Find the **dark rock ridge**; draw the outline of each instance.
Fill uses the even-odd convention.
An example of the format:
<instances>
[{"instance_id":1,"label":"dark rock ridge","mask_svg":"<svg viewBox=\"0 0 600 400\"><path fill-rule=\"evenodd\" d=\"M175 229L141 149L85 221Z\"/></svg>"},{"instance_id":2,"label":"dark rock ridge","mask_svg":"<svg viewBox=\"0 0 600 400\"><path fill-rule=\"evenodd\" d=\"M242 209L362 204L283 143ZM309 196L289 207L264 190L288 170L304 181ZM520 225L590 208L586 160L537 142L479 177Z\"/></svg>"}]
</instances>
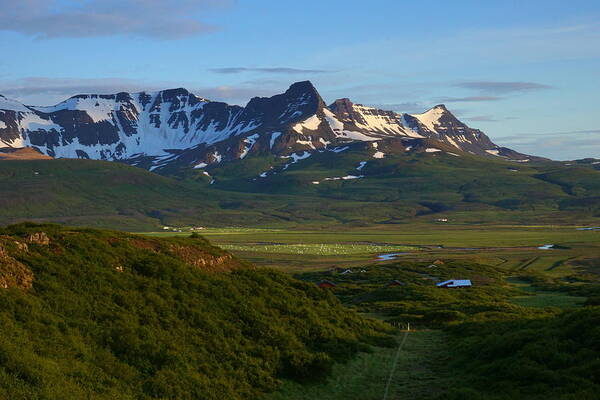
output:
<instances>
[{"instance_id":1,"label":"dark rock ridge","mask_svg":"<svg viewBox=\"0 0 600 400\"><path fill-rule=\"evenodd\" d=\"M182 88L153 92L77 95L52 107L32 107L0 96L0 148L32 147L46 155L58 158L85 158L123 162L153 170L175 165L201 168L208 165L244 158L256 154L272 154L276 156L288 156L294 153L330 149L357 142L371 142L375 149L379 141L397 140L403 150L420 147L410 145L409 141L426 139L436 141L454 149L478 155L525 161L529 156L495 145L483 132L469 127L460 121L443 105L439 105L421 114L401 114L352 103L349 99L338 99L328 107L310 81L296 82L284 93L267 98L258 97L251 99L245 107L210 101L197 96Z\"/></svg>"}]
</instances>

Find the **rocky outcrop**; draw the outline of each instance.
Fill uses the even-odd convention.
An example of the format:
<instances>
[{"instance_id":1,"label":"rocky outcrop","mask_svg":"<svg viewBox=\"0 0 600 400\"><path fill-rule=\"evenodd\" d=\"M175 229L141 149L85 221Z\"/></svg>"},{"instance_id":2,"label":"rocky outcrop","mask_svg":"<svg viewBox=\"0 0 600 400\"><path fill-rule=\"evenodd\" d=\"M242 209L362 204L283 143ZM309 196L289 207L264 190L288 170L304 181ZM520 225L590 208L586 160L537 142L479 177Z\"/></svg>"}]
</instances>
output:
<instances>
[{"instance_id":1,"label":"rocky outcrop","mask_svg":"<svg viewBox=\"0 0 600 400\"><path fill-rule=\"evenodd\" d=\"M25 147L23 148L0 148L0 160L49 160L53 158L42 153L38 150L30 147Z\"/></svg>"},{"instance_id":2,"label":"rocky outcrop","mask_svg":"<svg viewBox=\"0 0 600 400\"><path fill-rule=\"evenodd\" d=\"M46 233L44 232L36 232L28 235L27 240L29 243L43 245L49 245L50 243L50 239Z\"/></svg>"},{"instance_id":3,"label":"rocky outcrop","mask_svg":"<svg viewBox=\"0 0 600 400\"><path fill-rule=\"evenodd\" d=\"M227 271L232 269L240 264L229 254L217 255L213 255L193 246L186 246L171 244L169 247L169 251L175 256L183 261L187 264L200 269L212 271Z\"/></svg>"},{"instance_id":4,"label":"rocky outcrop","mask_svg":"<svg viewBox=\"0 0 600 400\"><path fill-rule=\"evenodd\" d=\"M220 250L211 246L203 239L201 244L197 245L193 245L176 243L169 243L168 240L160 240L141 238L134 238L129 241L134 247L156 253L166 253L179 259L186 264L199 269L215 272L229 271L241 267L241 263L230 254Z\"/></svg>"},{"instance_id":5,"label":"rocky outcrop","mask_svg":"<svg viewBox=\"0 0 600 400\"><path fill-rule=\"evenodd\" d=\"M0 289L17 288L28 290L32 287L34 275L32 271L26 266L9 255L8 250L0 244Z\"/></svg>"}]
</instances>

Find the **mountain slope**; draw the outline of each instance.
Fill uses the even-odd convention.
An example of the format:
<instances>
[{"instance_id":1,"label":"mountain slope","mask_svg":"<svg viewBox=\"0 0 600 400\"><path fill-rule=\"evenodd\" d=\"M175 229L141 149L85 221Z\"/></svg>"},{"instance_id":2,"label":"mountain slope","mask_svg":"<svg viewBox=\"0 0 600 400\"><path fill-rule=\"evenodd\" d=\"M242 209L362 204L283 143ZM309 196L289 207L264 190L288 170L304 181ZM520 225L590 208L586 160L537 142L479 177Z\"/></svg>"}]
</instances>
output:
<instances>
[{"instance_id":1,"label":"mountain slope","mask_svg":"<svg viewBox=\"0 0 600 400\"><path fill-rule=\"evenodd\" d=\"M187 170L177 179L159 175L120 163L73 159L0 161L0 225L29 220L53 222L82 226L109 227L132 231L157 230L164 226L237 226L260 227L333 226L341 224L371 225L419 221L430 222L437 218L449 218L454 222L509 223L514 222L598 224L600 213L600 173L595 164L564 165L554 162L520 163L450 151L452 147L430 139L413 139L414 151L400 150L397 140L392 138L376 142L355 142L338 151L315 151L301 160L259 155L199 169Z\"/></svg>"},{"instance_id":2,"label":"mountain slope","mask_svg":"<svg viewBox=\"0 0 600 400\"><path fill-rule=\"evenodd\" d=\"M86 158L124 162L151 170L178 167L199 167L242 159L250 155L271 155L287 157L317 150L333 150L348 143L376 141L395 138L406 147L410 146L409 141L418 138L428 138L477 155L504 157L510 159L528 160L528 156L496 146L483 132L468 127L457 119L441 104L422 114L399 114L354 104L348 99L335 100L328 108L312 83L305 81L295 83L284 93L268 98L252 98L245 107L233 106L200 98L182 88L156 92L122 93L111 95L78 95L51 107L31 107L0 96L0 147L33 147L50 156L60 158Z\"/></svg>"},{"instance_id":3,"label":"mountain slope","mask_svg":"<svg viewBox=\"0 0 600 400\"><path fill-rule=\"evenodd\" d=\"M251 222L257 224L276 224L281 222L280 218L273 216L264 199L223 193L217 190L207 191L208 178L202 174L196 181L184 182L154 174L144 170L119 163L90 160L55 159L57 160L0 161L0 225L14 223L26 220L49 221L81 226L106 227L137 231L142 230L155 230L163 225L247 225ZM229 201L246 203L243 210L226 207Z\"/></svg>"}]
</instances>

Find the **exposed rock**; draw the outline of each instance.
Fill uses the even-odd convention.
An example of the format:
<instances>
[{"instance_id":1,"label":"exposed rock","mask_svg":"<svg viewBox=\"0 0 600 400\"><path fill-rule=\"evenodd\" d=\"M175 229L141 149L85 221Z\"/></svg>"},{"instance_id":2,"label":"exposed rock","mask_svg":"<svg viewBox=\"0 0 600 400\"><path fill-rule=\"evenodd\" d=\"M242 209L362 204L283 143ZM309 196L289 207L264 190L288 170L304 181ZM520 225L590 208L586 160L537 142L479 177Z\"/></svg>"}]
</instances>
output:
<instances>
[{"instance_id":1,"label":"exposed rock","mask_svg":"<svg viewBox=\"0 0 600 400\"><path fill-rule=\"evenodd\" d=\"M233 258L230 254L226 254L218 256L210 254L195 247L191 246L184 246L172 244L168 247L170 251L187 264L191 265L198 268L214 271L224 271L231 270Z\"/></svg>"},{"instance_id":2,"label":"exposed rock","mask_svg":"<svg viewBox=\"0 0 600 400\"><path fill-rule=\"evenodd\" d=\"M15 287L25 289L31 288L33 280L33 272L26 266L8 255L8 253L5 248L0 247L0 288L5 289Z\"/></svg>"},{"instance_id":3,"label":"exposed rock","mask_svg":"<svg viewBox=\"0 0 600 400\"><path fill-rule=\"evenodd\" d=\"M27 243L16 241L14 242L17 248L20 252L27 252L29 251L29 247L28 247Z\"/></svg>"},{"instance_id":4,"label":"exposed rock","mask_svg":"<svg viewBox=\"0 0 600 400\"><path fill-rule=\"evenodd\" d=\"M22 148L0 148L0 160L49 160L53 158L42 153L37 149L30 147L24 147Z\"/></svg>"},{"instance_id":5,"label":"exposed rock","mask_svg":"<svg viewBox=\"0 0 600 400\"><path fill-rule=\"evenodd\" d=\"M135 238L129 242L136 248L142 249L156 253L170 253L189 265L195 267L205 270L214 271L228 271L242 265L229 254L215 255L210 253L201 247L191 246L187 245L171 244L165 247L160 241L149 239Z\"/></svg>"},{"instance_id":6,"label":"exposed rock","mask_svg":"<svg viewBox=\"0 0 600 400\"><path fill-rule=\"evenodd\" d=\"M43 245L49 245L50 241L50 240L46 233L44 232L37 232L29 235L27 239L28 242L31 243Z\"/></svg>"}]
</instances>

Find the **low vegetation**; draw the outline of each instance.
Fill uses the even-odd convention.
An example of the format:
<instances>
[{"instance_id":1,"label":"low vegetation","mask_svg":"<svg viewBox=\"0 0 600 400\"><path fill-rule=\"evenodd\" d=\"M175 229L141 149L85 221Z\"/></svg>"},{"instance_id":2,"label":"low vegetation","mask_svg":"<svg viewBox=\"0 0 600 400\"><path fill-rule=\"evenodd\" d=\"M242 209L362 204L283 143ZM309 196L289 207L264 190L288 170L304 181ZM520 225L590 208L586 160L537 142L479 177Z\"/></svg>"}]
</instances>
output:
<instances>
[{"instance_id":1,"label":"low vegetation","mask_svg":"<svg viewBox=\"0 0 600 400\"><path fill-rule=\"evenodd\" d=\"M344 308L331 293L272 270L258 270L210 244L200 237L158 239L107 231L63 228L51 225L23 224L0 229L0 246L6 256L24 266L32 275L32 286L13 285L0 289L0 398L23 399L251 399L277 388L281 379L302 382L314 382L328 376L336 362L346 362L360 351L369 351L371 345L390 346L394 343L385 324L367 320ZM10 273L5 262L0 259L0 277Z\"/></svg>"},{"instance_id":2,"label":"low vegetation","mask_svg":"<svg viewBox=\"0 0 600 400\"><path fill-rule=\"evenodd\" d=\"M465 153L458 157L443 153L391 154L381 159L374 159L368 150L335 153L318 153L266 178L258 178L272 163L285 161L259 156L212 166L204 170L187 168L184 174L175 173L162 176L123 164L89 160L24 160L0 161L0 223L5 224L28 220L57 222L81 226L107 227L150 232L164 225L196 225L216 227L238 226L253 227L343 226L347 228L404 224L408 222L447 219L452 222L471 223L580 223L598 225L600 188L598 184L600 172L587 163L568 166L555 162L515 163L500 159L482 158ZM360 171L362 179L325 181L327 177L357 174L357 165L366 162ZM39 193L45 193L44 203L39 201Z\"/></svg>"},{"instance_id":3,"label":"low vegetation","mask_svg":"<svg viewBox=\"0 0 600 400\"><path fill-rule=\"evenodd\" d=\"M410 398L448 400L570 399L595 399L600 388L600 335L600 307L595 303L600 286L589 274L595 267L558 278L538 273L515 276L513 271L465 260L439 260L435 262L398 262L354 268L349 271L337 270L299 274L299 278L313 282L326 279L337 284L331 291L349 307L400 326L410 325L417 335L434 328L446 333L445 344L423 355L421 362L437 360L443 354L445 362L429 364L429 370L416 365L425 376L432 376L426 385L407 381L402 371L395 375L394 382L402 385L412 394ZM439 289L434 283L450 278L471 279L474 287L459 289ZM379 363L378 368L390 371L391 361L372 358L372 362ZM294 383L285 387L293 400L305 398L293 391ZM401 353L406 357L416 350L410 348ZM339 390L322 386L327 393ZM380 380L378 391L384 386Z\"/></svg>"}]
</instances>

